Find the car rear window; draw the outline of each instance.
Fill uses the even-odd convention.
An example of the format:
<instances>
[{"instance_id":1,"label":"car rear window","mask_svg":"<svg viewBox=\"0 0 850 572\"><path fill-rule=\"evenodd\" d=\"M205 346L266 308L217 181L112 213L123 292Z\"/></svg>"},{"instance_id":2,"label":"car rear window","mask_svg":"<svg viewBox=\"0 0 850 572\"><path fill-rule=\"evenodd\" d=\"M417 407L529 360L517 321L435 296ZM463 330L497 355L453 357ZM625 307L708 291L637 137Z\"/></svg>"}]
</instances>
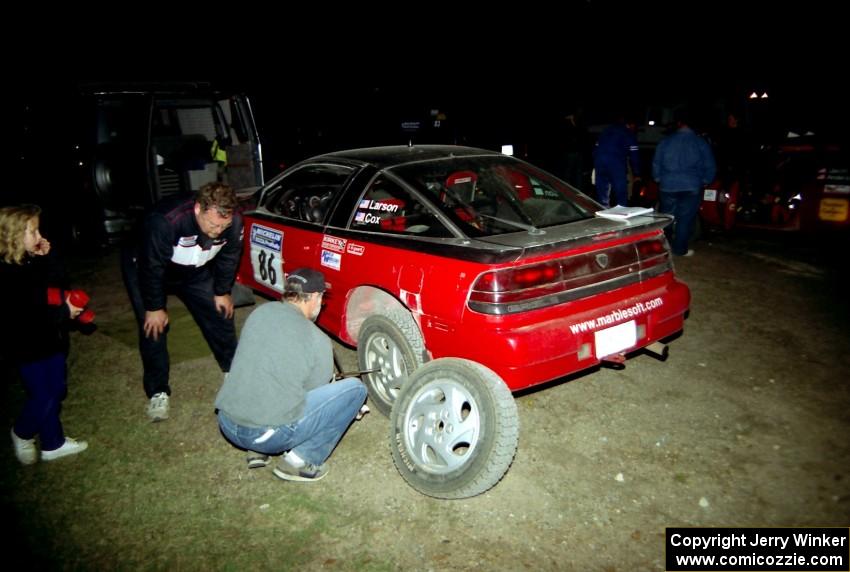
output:
<instances>
[{"instance_id":1,"label":"car rear window","mask_svg":"<svg viewBox=\"0 0 850 572\"><path fill-rule=\"evenodd\" d=\"M486 156L482 157L438 159L394 167L390 171L429 199L469 236L489 236L563 224L589 218L600 206L572 187L522 161L506 156Z\"/></svg>"}]
</instances>

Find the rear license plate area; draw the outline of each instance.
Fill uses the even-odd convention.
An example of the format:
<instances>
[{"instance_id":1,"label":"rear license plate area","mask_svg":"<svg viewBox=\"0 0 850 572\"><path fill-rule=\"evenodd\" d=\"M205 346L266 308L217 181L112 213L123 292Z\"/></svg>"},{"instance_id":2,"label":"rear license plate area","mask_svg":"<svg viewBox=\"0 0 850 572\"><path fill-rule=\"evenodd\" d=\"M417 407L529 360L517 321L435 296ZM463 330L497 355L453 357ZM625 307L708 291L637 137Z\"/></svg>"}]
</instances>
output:
<instances>
[{"instance_id":1,"label":"rear license plate area","mask_svg":"<svg viewBox=\"0 0 850 572\"><path fill-rule=\"evenodd\" d=\"M623 351L636 345L637 341L636 321L632 320L627 322L608 328L594 332L595 342L595 354L598 359Z\"/></svg>"}]
</instances>

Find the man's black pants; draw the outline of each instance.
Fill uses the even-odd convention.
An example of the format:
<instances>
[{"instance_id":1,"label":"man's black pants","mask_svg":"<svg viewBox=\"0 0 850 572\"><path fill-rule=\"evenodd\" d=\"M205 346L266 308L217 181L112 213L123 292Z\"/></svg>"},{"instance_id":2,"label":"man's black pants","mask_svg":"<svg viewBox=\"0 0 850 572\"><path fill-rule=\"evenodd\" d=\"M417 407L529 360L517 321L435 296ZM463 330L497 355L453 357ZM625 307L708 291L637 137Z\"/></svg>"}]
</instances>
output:
<instances>
[{"instance_id":1,"label":"man's black pants","mask_svg":"<svg viewBox=\"0 0 850 572\"><path fill-rule=\"evenodd\" d=\"M236 349L237 341L234 320L226 318L216 310L214 302L213 279L209 269L203 268L199 272L190 278L177 283L167 283L167 292L175 294L184 303L199 327L222 371L228 372ZM170 395L169 377L170 365L167 344L168 326L157 340L145 336L143 329L145 310L139 285L137 264L131 249L127 249L122 254L122 274L138 325L139 347L144 369L143 381L146 394L149 398L157 393L164 392Z\"/></svg>"}]
</instances>

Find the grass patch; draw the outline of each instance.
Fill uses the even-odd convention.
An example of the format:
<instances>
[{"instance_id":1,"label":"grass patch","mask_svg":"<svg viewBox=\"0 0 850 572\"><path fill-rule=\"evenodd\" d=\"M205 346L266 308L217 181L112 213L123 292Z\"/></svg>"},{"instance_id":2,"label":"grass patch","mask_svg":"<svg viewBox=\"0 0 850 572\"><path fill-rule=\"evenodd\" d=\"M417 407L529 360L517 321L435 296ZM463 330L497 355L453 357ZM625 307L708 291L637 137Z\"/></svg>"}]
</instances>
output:
<instances>
[{"instance_id":1,"label":"grass patch","mask_svg":"<svg viewBox=\"0 0 850 572\"><path fill-rule=\"evenodd\" d=\"M62 419L67 435L88 440L91 447L81 455L26 467L18 465L9 443L0 452L0 508L11 531L1 536L2 547L11 560L27 563L27 569L104 570L395 570L391 562L368 551L369 524L381 517L366 510L353 512L340 495L328 494L334 487L333 474L319 484L287 483L273 477L271 468L247 470L243 452L230 445L219 433L213 403L223 377L190 315L181 306L169 309L173 332L168 336L171 354L172 418L156 425L146 419L135 325L129 305L98 308L99 329L89 336L73 333L69 367L69 393L63 404ZM4 368L0 397L0 416L10 428L25 398L16 374ZM349 514L343 522L338 514Z\"/></svg>"},{"instance_id":2,"label":"grass patch","mask_svg":"<svg viewBox=\"0 0 850 572\"><path fill-rule=\"evenodd\" d=\"M181 305L172 305L168 311L169 322L168 341L171 363L174 364L205 357L210 351L199 328L188 310ZM121 315L117 315L106 321L98 324L98 329L105 335L130 348L138 348L138 327L132 311Z\"/></svg>"}]
</instances>

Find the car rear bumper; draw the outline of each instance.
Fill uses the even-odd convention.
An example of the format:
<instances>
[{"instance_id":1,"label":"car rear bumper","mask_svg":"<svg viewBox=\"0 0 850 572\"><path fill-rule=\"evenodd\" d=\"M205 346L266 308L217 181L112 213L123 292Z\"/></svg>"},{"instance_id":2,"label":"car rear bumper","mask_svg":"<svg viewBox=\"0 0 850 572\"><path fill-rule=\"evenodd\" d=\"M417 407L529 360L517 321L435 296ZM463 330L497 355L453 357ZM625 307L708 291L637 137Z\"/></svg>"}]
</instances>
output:
<instances>
[{"instance_id":1,"label":"car rear bumper","mask_svg":"<svg viewBox=\"0 0 850 572\"><path fill-rule=\"evenodd\" d=\"M690 293L687 285L667 275L645 283L616 290L571 303L537 311L519 319L502 319L466 312L462 326L451 334L452 343L444 346L436 335L426 343L435 357L461 357L481 363L499 374L511 390L515 391L550 381L596 365L606 356L597 354L597 332L633 321L636 334L636 342L618 353L632 352L680 331L690 302Z\"/></svg>"}]
</instances>

